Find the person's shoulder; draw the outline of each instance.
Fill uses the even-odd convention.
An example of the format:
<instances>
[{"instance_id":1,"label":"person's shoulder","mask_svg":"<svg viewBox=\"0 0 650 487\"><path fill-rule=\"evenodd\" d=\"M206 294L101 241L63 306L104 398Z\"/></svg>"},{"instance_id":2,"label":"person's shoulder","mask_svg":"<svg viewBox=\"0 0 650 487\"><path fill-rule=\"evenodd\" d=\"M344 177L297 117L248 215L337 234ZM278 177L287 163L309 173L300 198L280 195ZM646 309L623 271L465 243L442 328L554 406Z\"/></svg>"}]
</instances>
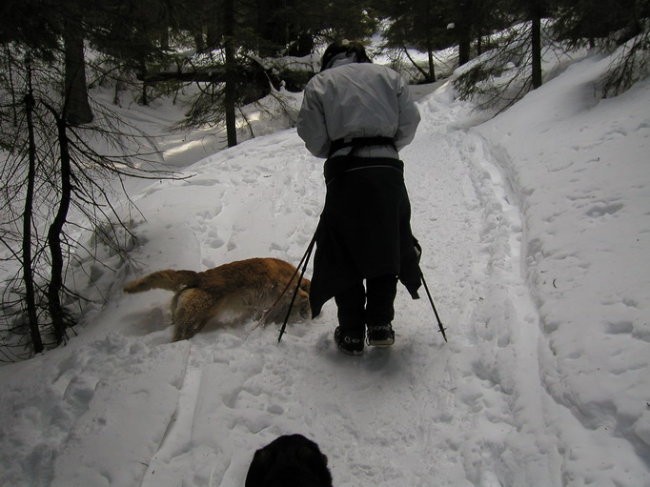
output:
<instances>
[{"instance_id":1,"label":"person's shoulder","mask_svg":"<svg viewBox=\"0 0 650 487\"><path fill-rule=\"evenodd\" d=\"M328 72L324 71L326 72L320 72L313 75L309 80L305 86L305 91L307 91L315 89L323 84L325 79L324 75Z\"/></svg>"},{"instance_id":2,"label":"person's shoulder","mask_svg":"<svg viewBox=\"0 0 650 487\"><path fill-rule=\"evenodd\" d=\"M336 84L343 80L350 78L357 78L370 80L379 77L386 79L397 80L401 78L398 72L387 66L371 63L351 63L331 68L316 74L310 80L307 86L311 86L312 88L321 87L331 84Z\"/></svg>"},{"instance_id":3,"label":"person's shoulder","mask_svg":"<svg viewBox=\"0 0 650 487\"><path fill-rule=\"evenodd\" d=\"M387 78L394 79L398 79L402 76L399 73L390 67L385 65L370 63L362 63L357 65L360 69L366 72L371 74L380 75Z\"/></svg>"},{"instance_id":4,"label":"person's shoulder","mask_svg":"<svg viewBox=\"0 0 650 487\"><path fill-rule=\"evenodd\" d=\"M306 86L305 90L322 90L333 84L338 84L342 78L349 76L349 72L346 76L347 68L355 65L352 64L335 67L320 72L311 77Z\"/></svg>"},{"instance_id":5,"label":"person's shoulder","mask_svg":"<svg viewBox=\"0 0 650 487\"><path fill-rule=\"evenodd\" d=\"M388 66L383 64L371 63L361 63L356 66L358 66L362 67L362 69L374 70L375 71L387 72L391 73L398 74L395 70Z\"/></svg>"}]
</instances>

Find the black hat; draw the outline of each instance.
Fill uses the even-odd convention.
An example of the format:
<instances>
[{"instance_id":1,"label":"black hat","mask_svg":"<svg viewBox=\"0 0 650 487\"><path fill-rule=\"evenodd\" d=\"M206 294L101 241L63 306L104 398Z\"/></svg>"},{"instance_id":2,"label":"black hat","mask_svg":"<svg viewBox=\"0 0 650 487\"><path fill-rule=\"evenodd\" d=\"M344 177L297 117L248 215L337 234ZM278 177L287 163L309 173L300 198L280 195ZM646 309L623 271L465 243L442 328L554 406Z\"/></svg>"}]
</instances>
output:
<instances>
[{"instance_id":1,"label":"black hat","mask_svg":"<svg viewBox=\"0 0 650 487\"><path fill-rule=\"evenodd\" d=\"M321 72L330 67L330 64L335 57L340 54L345 53L347 58L349 56L354 56L357 63L370 63L371 61L366 52L364 47L361 43L353 41L344 40L331 43L327 48L324 53L321 60Z\"/></svg>"}]
</instances>

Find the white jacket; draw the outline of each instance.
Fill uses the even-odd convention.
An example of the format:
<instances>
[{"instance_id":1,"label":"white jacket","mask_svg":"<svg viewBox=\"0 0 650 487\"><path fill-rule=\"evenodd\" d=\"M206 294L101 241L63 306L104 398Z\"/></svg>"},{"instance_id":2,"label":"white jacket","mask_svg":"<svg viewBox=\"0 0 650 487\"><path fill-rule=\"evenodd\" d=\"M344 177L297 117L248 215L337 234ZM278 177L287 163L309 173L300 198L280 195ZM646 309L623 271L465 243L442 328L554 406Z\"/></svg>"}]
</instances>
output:
<instances>
[{"instance_id":1,"label":"white jacket","mask_svg":"<svg viewBox=\"0 0 650 487\"><path fill-rule=\"evenodd\" d=\"M351 62L349 58L340 61L332 67L314 76L306 86L297 124L298 135L303 139L308 150L317 157L327 158L332 140L360 137L389 137L394 139L395 145L398 150L410 143L413 139L420 120L420 115L410 95L408 87L399 74L390 68L376 64ZM383 147L384 152L372 152L371 148L359 150L358 156L366 157L397 156L393 148Z\"/></svg>"}]
</instances>

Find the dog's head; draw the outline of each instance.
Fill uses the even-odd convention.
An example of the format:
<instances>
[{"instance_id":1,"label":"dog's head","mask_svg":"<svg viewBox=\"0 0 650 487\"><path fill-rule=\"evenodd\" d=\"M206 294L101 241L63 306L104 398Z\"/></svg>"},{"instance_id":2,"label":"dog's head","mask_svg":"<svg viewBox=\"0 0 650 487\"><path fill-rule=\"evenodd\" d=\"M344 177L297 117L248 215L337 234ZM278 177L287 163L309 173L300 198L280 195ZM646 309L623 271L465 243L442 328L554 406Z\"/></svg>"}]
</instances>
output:
<instances>
[{"instance_id":1,"label":"dog's head","mask_svg":"<svg viewBox=\"0 0 650 487\"><path fill-rule=\"evenodd\" d=\"M245 487L332 487L332 478L327 465L327 458L320 450L317 444L299 434L281 436L263 448L256 451L246 478Z\"/></svg>"}]
</instances>

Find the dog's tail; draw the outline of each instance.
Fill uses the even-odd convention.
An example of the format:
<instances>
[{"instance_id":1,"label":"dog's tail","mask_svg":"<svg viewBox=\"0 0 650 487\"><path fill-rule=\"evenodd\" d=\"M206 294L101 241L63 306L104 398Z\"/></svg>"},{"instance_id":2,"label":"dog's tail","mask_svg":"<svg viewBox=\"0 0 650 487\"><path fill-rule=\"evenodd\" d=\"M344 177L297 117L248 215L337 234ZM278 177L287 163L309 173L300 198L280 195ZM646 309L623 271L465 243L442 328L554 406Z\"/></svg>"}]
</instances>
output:
<instances>
[{"instance_id":1,"label":"dog's tail","mask_svg":"<svg viewBox=\"0 0 650 487\"><path fill-rule=\"evenodd\" d=\"M183 288L196 286L198 273L188 270L162 270L145 276L125 284L124 289L125 293L136 293L154 289L163 289L176 292L182 290Z\"/></svg>"}]
</instances>

